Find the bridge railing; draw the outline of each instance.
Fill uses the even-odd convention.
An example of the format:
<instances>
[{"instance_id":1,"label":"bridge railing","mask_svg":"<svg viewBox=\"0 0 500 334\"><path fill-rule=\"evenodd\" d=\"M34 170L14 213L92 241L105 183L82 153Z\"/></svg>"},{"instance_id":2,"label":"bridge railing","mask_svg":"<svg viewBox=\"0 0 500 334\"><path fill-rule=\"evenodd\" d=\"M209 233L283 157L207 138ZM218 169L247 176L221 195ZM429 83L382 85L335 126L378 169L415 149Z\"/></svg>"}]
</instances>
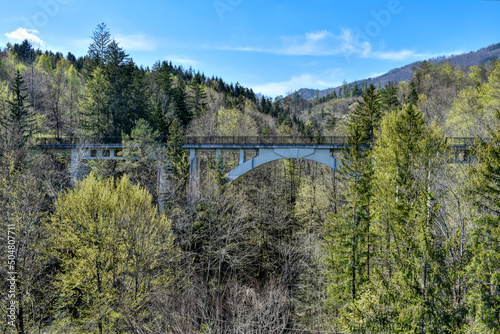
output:
<instances>
[{"instance_id":1,"label":"bridge railing","mask_svg":"<svg viewBox=\"0 0 500 334\"><path fill-rule=\"evenodd\" d=\"M448 144L452 147L463 147L467 148L476 146L475 145L475 138L471 137L448 137L446 140L447 144Z\"/></svg>"},{"instance_id":2,"label":"bridge railing","mask_svg":"<svg viewBox=\"0 0 500 334\"><path fill-rule=\"evenodd\" d=\"M188 136L184 138L184 143L190 145L319 145L332 145L342 146L346 144L346 137L336 136L309 137L307 136ZM36 146L50 146L93 145L117 145L122 143L122 137L68 137L62 138L44 137L42 138L35 138L33 144ZM459 137L447 137L447 143L452 147L459 147L468 148L474 146L475 138ZM158 141L167 144L168 138L157 138Z\"/></svg>"},{"instance_id":3,"label":"bridge railing","mask_svg":"<svg viewBox=\"0 0 500 334\"><path fill-rule=\"evenodd\" d=\"M62 138L48 137L42 137L40 138L33 138L33 144L41 146L64 145L98 145L105 144L122 144L122 137L66 137Z\"/></svg>"},{"instance_id":4,"label":"bridge railing","mask_svg":"<svg viewBox=\"0 0 500 334\"><path fill-rule=\"evenodd\" d=\"M311 145L315 144L332 145L345 145L345 137L335 136L321 137L293 136L218 136L196 137L187 136L189 137L185 137L185 143L189 144L228 145L287 145L291 144L298 145Z\"/></svg>"},{"instance_id":5,"label":"bridge railing","mask_svg":"<svg viewBox=\"0 0 500 334\"><path fill-rule=\"evenodd\" d=\"M333 145L345 145L345 137L335 136L314 137L300 136L186 136L183 143L195 145L199 144L226 145L277 145L295 144L298 145L318 144ZM68 137L62 138L45 137L34 139L34 145L89 145L122 144L122 137ZM168 138L164 137L162 138L157 138L158 141L167 144Z\"/></svg>"}]
</instances>

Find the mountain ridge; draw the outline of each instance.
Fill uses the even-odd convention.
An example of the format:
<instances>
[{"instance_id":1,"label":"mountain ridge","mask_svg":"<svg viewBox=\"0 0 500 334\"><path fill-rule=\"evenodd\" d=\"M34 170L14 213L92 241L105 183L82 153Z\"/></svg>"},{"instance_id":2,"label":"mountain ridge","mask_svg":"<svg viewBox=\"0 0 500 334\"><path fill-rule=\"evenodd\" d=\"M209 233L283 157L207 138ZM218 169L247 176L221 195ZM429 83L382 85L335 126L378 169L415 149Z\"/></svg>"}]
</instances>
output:
<instances>
[{"instance_id":1,"label":"mountain ridge","mask_svg":"<svg viewBox=\"0 0 500 334\"><path fill-rule=\"evenodd\" d=\"M462 67L469 67L475 65L479 65L500 57L500 43L493 44L475 51L458 55L454 55L446 57L444 56L428 59L429 62L441 64L447 62L455 66ZM372 83L376 86L384 87L389 82L401 82L409 80L412 76L414 68L424 61L417 61L398 68L395 68L382 75L373 78L369 78L357 81L359 83L366 82L368 85ZM338 86L322 90L307 88L300 88L297 92L302 99L307 99L314 98L318 92L320 98L332 93L334 91L338 92L342 86Z\"/></svg>"}]
</instances>

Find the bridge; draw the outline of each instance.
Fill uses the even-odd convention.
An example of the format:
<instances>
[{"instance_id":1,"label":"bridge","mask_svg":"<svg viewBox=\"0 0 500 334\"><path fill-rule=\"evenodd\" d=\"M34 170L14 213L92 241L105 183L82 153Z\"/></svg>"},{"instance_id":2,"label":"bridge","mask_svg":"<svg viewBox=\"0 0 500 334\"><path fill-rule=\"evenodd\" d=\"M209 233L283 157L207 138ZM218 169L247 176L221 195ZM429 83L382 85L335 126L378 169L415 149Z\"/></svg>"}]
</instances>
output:
<instances>
[{"instance_id":1,"label":"bridge","mask_svg":"<svg viewBox=\"0 0 500 334\"><path fill-rule=\"evenodd\" d=\"M346 146L346 137L329 137L277 136L243 137L239 136L231 137L211 136L207 137L185 137L183 147L190 154L190 182L199 182L200 174L200 165L199 152L214 152L217 157L221 156L224 152L235 152L239 154L238 166L229 172L227 176L229 181L233 181L257 167L272 161L283 159L306 159L318 162L336 170L340 163L334 154L341 152ZM123 159L119 153L125 148L120 137L87 138L82 137L78 138L37 138L32 148L43 152L64 153L71 153L71 180L79 179L79 165L82 160L110 160ZM454 154L452 162L459 163L471 162L470 150L474 145L474 138L448 138L447 141ZM168 138L158 138L158 142L166 146ZM372 145L368 142L361 146L367 149Z\"/></svg>"}]
</instances>

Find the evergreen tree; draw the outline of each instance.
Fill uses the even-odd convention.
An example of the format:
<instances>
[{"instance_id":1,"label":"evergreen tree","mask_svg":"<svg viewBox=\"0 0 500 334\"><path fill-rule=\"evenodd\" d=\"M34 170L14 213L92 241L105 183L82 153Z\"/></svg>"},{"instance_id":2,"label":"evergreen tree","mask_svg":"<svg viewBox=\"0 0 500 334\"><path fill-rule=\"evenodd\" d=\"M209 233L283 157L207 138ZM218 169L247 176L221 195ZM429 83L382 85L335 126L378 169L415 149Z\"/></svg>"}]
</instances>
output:
<instances>
[{"instance_id":1,"label":"evergreen tree","mask_svg":"<svg viewBox=\"0 0 500 334\"><path fill-rule=\"evenodd\" d=\"M100 23L94 31L92 38L93 42L90 44L88 52L88 59L86 68L86 72L87 76L92 75L96 67L100 67L104 68L106 61L109 46L112 40L111 34L105 23Z\"/></svg>"},{"instance_id":2,"label":"evergreen tree","mask_svg":"<svg viewBox=\"0 0 500 334\"><path fill-rule=\"evenodd\" d=\"M417 105L419 101L419 94L417 88L417 84L416 82L412 80L409 85L409 93L405 101L406 104L410 104L416 106L418 106Z\"/></svg>"},{"instance_id":3,"label":"evergreen tree","mask_svg":"<svg viewBox=\"0 0 500 334\"><path fill-rule=\"evenodd\" d=\"M383 110L391 111L395 110L400 107L401 104L397 96L398 89L397 82L388 82L384 88L380 90L380 95L382 107Z\"/></svg>"},{"instance_id":4,"label":"evergreen tree","mask_svg":"<svg viewBox=\"0 0 500 334\"><path fill-rule=\"evenodd\" d=\"M193 116L192 111L188 107L187 103L187 99L186 86L184 81L181 77L177 79L177 84L173 91L173 101L174 113L175 117L179 119L182 126L187 126L191 120Z\"/></svg>"},{"instance_id":5,"label":"evergreen tree","mask_svg":"<svg viewBox=\"0 0 500 334\"><path fill-rule=\"evenodd\" d=\"M370 278L373 246L374 242L371 229L371 219L370 207L372 199L372 188L373 168L371 151L367 147L373 138L380 121L380 106L379 97L374 86L370 85L362 100L358 102L356 109L350 114L347 129L346 147L342 154L340 171L344 187L343 195L346 204L339 210L339 214L332 216L332 220L327 230L326 246L330 255L327 261L332 276L333 284L331 288L331 296L336 304L342 305L344 315L352 320L349 314L350 305L359 298ZM351 322L347 326L349 330L356 331L362 330L361 322Z\"/></svg>"},{"instance_id":6,"label":"evergreen tree","mask_svg":"<svg viewBox=\"0 0 500 334\"><path fill-rule=\"evenodd\" d=\"M25 147L34 132L35 122L35 117L30 107L30 104L27 95L27 90L19 70L17 70L16 75L10 85L11 99L6 100L8 109L6 114L1 118L1 124L4 130L5 138L5 142L9 150L19 150Z\"/></svg>"},{"instance_id":7,"label":"evergreen tree","mask_svg":"<svg viewBox=\"0 0 500 334\"><path fill-rule=\"evenodd\" d=\"M446 265L447 245L442 241L446 238L438 227L438 218L440 214L438 172L448 159L446 142L441 132L436 127L426 128L423 114L412 104L408 104L400 111L388 113L382 122L381 135L374 149L374 185L376 195L373 202L374 224L378 237L377 243L379 255L377 261L381 266L376 270L378 283L372 297L372 309L386 310L378 313L371 329L376 330L412 332L440 332L448 328L458 328L463 320L453 307L453 294L450 281L450 272L456 270Z\"/></svg>"},{"instance_id":8,"label":"evergreen tree","mask_svg":"<svg viewBox=\"0 0 500 334\"><path fill-rule=\"evenodd\" d=\"M184 142L182 126L175 117L170 126L167 144L167 160L169 165L168 172L173 175L177 182L177 186L178 190L185 189L189 178L189 173L190 163L188 155L183 147ZM176 193L183 193L180 191L176 191Z\"/></svg>"},{"instance_id":9,"label":"evergreen tree","mask_svg":"<svg viewBox=\"0 0 500 334\"><path fill-rule=\"evenodd\" d=\"M500 268L500 126L497 125L496 129L489 132L490 137L489 141L477 141L474 153L478 161L477 166L471 170L471 190L478 217L471 239L471 251L473 255L469 270L471 275L470 288L471 305L473 305L477 321L485 326L492 333L500 333L499 313L500 305L500 277L497 269ZM500 111L496 111L497 122L500 122Z\"/></svg>"},{"instance_id":10,"label":"evergreen tree","mask_svg":"<svg viewBox=\"0 0 500 334\"><path fill-rule=\"evenodd\" d=\"M201 78L199 74L198 74L191 80L189 88L191 93L188 100L190 110L194 117L200 117L207 108L206 98L207 98L206 86L201 82Z\"/></svg>"},{"instance_id":11,"label":"evergreen tree","mask_svg":"<svg viewBox=\"0 0 500 334\"><path fill-rule=\"evenodd\" d=\"M102 137L111 136L113 129L112 117L110 105L110 100L111 88L104 72L100 67L96 67L91 77L85 84L85 93L80 101L80 109L82 118L80 125L82 129L91 136Z\"/></svg>"},{"instance_id":12,"label":"evergreen tree","mask_svg":"<svg viewBox=\"0 0 500 334\"><path fill-rule=\"evenodd\" d=\"M108 44L104 52L105 60L104 58L105 65L104 70L111 87L110 104L112 113L113 133L116 136L120 135L122 131L129 133L132 125L128 125L128 129L124 129L124 123L128 122L127 118L128 109L130 108L129 101L132 97L127 94L128 87L133 84L133 80L130 80L133 74L134 68L134 64L129 62L128 56L115 40L111 40Z\"/></svg>"}]
</instances>

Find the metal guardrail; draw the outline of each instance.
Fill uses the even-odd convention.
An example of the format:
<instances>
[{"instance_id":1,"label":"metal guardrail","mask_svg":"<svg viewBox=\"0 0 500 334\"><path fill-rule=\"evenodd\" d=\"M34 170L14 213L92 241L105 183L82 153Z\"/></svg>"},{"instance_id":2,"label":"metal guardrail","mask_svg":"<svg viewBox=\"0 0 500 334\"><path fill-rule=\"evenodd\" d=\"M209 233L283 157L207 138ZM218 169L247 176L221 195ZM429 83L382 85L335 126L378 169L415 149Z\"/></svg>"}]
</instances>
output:
<instances>
[{"instance_id":1,"label":"metal guardrail","mask_svg":"<svg viewBox=\"0 0 500 334\"><path fill-rule=\"evenodd\" d=\"M311 137L303 136L208 136L204 137L186 136L184 139L184 144L189 145L323 145L342 146L346 144L346 137L336 136ZM61 146L86 145L117 145L122 143L122 137L77 137L55 138L44 137L46 138L36 138L33 143L35 146L44 147L50 146L54 147ZM447 142L450 146L468 148L474 146L475 138L459 137L448 137ZM157 138L158 141L167 144L168 138Z\"/></svg>"},{"instance_id":2,"label":"metal guardrail","mask_svg":"<svg viewBox=\"0 0 500 334\"><path fill-rule=\"evenodd\" d=\"M213 145L344 145L346 141L345 137L334 136L322 137L292 136L213 136L207 137L185 137L184 143L194 145L198 144Z\"/></svg>"}]
</instances>

